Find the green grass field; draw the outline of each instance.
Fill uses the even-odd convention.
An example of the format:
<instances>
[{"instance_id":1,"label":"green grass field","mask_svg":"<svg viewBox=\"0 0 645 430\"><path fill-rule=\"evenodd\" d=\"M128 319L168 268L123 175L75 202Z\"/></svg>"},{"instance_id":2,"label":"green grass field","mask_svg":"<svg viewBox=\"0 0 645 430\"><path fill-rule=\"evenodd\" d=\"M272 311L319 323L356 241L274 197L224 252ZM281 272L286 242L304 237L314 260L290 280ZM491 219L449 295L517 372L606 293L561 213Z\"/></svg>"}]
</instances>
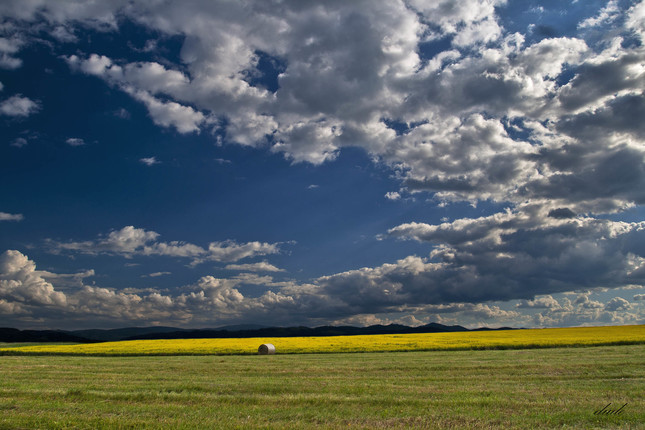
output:
<instances>
[{"instance_id":1,"label":"green grass field","mask_svg":"<svg viewBox=\"0 0 645 430\"><path fill-rule=\"evenodd\" d=\"M645 344L595 347L511 350L438 351L352 354L290 354L270 356L189 356L107 357L50 356L0 356L0 428L276 428L561 428L645 428ZM593 413L609 403L612 410L626 404L619 415L599 415Z\"/></svg>"}]
</instances>

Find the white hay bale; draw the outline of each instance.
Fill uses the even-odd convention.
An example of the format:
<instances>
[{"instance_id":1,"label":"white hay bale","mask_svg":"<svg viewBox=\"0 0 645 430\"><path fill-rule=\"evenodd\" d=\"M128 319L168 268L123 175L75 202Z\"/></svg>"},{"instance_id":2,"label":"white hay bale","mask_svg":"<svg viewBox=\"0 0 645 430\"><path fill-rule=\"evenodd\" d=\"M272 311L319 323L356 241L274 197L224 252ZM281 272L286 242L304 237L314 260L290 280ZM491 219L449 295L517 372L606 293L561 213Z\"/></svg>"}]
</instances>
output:
<instances>
[{"instance_id":1,"label":"white hay bale","mask_svg":"<svg viewBox=\"0 0 645 430\"><path fill-rule=\"evenodd\" d=\"M258 354L261 355L271 355L275 354L276 350L274 345L272 344L263 344L259 346L258 350Z\"/></svg>"}]
</instances>

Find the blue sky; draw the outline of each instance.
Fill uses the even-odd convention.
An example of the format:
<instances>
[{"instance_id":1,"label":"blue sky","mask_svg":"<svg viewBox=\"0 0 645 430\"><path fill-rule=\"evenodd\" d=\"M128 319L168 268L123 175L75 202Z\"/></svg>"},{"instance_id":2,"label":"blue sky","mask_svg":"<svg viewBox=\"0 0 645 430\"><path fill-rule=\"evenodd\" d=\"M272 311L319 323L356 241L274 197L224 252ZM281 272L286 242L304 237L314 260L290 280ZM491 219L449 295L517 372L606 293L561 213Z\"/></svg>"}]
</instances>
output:
<instances>
[{"instance_id":1,"label":"blue sky","mask_svg":"<svg viewBox=\"0 0 645 430\"><path fill-rule=\"evenodd\" d=\"M55 1L31 0L0 3L0 325L24 328L102 328L153 325L208 327L245 323L287 325L423 323L537 327L644 323L645 319L645 128L645 46L645 1L526 1L480 0L311 2L307 1Z\"/></svg>"}]
</instances>

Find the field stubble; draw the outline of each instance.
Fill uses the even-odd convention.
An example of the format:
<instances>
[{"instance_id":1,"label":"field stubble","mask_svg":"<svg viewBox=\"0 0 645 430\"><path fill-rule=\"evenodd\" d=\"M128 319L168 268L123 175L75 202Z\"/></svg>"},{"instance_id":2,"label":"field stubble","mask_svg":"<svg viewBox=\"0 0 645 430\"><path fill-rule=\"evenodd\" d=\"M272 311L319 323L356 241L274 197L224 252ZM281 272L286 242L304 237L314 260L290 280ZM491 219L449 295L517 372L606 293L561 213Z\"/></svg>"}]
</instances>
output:
<instances>
[{"instance_id":1,"label":"field stubble","mask_svg":"<svg viewBox=\"0 0 645 430\"><path fill-rule=\"evenodd\" d=\"M152 356L134 357L0 356L0 428L385 428L645 428L645 344L580 348L413 352L393 352L370 354L317 354L261 356ZM593 412L608 404L626 406L619 415L598 415Z\"/></svg>"}]
</instances>

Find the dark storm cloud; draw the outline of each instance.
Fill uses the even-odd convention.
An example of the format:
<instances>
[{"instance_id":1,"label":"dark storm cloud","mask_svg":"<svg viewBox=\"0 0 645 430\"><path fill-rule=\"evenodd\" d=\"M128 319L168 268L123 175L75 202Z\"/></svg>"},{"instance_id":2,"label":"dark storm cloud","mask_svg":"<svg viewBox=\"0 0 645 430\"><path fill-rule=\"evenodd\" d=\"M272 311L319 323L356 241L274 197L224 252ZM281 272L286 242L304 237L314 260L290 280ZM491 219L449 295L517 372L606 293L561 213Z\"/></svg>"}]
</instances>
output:
<instances>
[{"instance_id":1,"label":"dark storm cloud","mask_svg":"<svg viewBox=\"0 0 645 430\"><path fill-rule=\"evenodd\" d=\"M549 210L548 216L553 218L560 219L572 218L576 216L576 215L571 209L567 208L557 208L550 211Z\"/></svg>"},{"instance_id":2,"label":"dark storm cloud","mask_svg":"<svg viewBox=\"0 0 645 430\"><path fill-rule=\"evenodd\" d=\"M590 218L556 218L540 219L540 212L535 212L531 217L521 211L477 219L456 221L435 226L415 223L402 225L390 230L391 235L436 244L432 257L438 263L419 266L416 271L409 270L404 272L415 281L401 282L402 276L394 276L397 271L351 272L351 276L336 278L336 285L347 279L346 288L352 289L351 285L363 285L355 278L368 278L375 285L395 283L398 297L410 296L411 303L437 303L441 301L469 301L468 297L478 301L519 299L554 293L601 286L613 288L629 284L641 284L644 276L633 268L641 266L645 248L638 242L645 239L645 231L642 223L621 223Z\"/></svg>"},{"instance_id":3,"label":"dark storm cloud","mask_svg":"<svg viewBox=\"0 0 645 430\"><path fill-rule=\"evenodd\" d=\"M639 140L645 138L645 124L642 120L645 116L645 100L642 94L631 94L614 98L605 105L594 110L581 113L577 115L565 116L561 118L557 125L558 130L572 136L587 140L602 139L609 134L618 133L630 134Z\"/></svg>"},{"instance_id":4,"label":"dark storm cloud","mask_svg":"<svg viewBox=\"0 0 645 430\"><path fill-rule=\"evenodd\" d=\"M565 165L570 160L570 173L558 173L529 182L520 189L520 194L527 197L553 199L561 199L572 204L590 203L595 200L602 201L615 200L617 207L613 210L621 208L621 202L632 202L640 204L645 203L645 153L638 149L623 144L614 148L600 151L585 152L584 148L572 149L580 155L574 160L567 154L546 152L540 162L549 162L554 159L561 165ZM611 208L599 205L600 211Z\"/></svg>"},{"instance_id":5,"label":"dark storm cloud","mask_svg":"<svg viewBox=\"0 0 645 430\"><path fill-rule=\"evenodd\" d=\"M562 88L558 95L558 99L562 107L568 111L573 111L594 103L606 96L617 93L622 90L633 89L639 91L643 89L643 75L637 71L645 58L640 50L632 53L627 53L617 58L607 59L599 63L589 63L581 65L577 70L574 78Z\"/></svg>"}]
</instances>

